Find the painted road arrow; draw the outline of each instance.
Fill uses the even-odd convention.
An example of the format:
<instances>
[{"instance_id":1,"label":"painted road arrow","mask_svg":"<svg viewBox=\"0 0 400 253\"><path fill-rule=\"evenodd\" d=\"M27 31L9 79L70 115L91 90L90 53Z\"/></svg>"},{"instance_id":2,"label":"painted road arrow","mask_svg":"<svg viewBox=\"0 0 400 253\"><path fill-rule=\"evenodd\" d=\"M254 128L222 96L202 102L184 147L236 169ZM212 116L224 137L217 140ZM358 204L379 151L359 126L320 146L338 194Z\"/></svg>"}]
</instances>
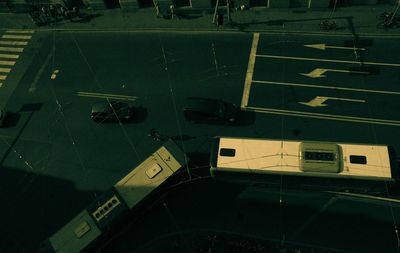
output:
<instances>
[{"instance_id":1,"label":"painted road arrow","mask_svg":"<svg viewBox=\"0 0 400 253\"><path fill-rule=\"evenodd\" d=\"M359 71L344 70L334 69L329 69L317 68L315 69L309 73L299 73L299 74L313 78L317 78L326 77L325 73L329 71L334 72L345 73L362 74L366 75L370 74L369 72Z\"/></svg>"},{"instance_id":2,"label":"painted road arrow","mask_svg":"<svg viewBox=\"0 0 400 253\"><path fill-rule=\"evenodd\" d=\"M318 96L307 102L300 102L298 103L303 104L312 107L323 107L328 105L326 104L323 103L329 99L334 100L344 101L357 102L365 102L365 100L351 99L346 98L328 97Z\"/></svg>"},{"instance_id":3,"label":"painted road arrow","mask_svg":"<svg viewBox=\"0 0 400 253\"><path fill-rule=\"evenodd\" d=\"M326 44L308 44L303 46L313 48L321 50L331 49L335 49L352 50L367 50L364 48L348 47L331 46L327 46Z\"/></svg>"}]
</instances>

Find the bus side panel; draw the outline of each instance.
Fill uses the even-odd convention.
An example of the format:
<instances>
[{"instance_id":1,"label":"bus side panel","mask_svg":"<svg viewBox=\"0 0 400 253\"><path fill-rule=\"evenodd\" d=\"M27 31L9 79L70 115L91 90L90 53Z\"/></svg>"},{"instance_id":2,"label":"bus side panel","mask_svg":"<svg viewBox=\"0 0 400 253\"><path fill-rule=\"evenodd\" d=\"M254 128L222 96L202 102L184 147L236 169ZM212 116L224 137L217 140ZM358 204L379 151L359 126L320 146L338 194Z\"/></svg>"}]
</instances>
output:
<instances>
[{"instance_id":1,"label":"bus side panel","mask_svg":"<svg viewBox=\"0 0 400 253\"><path fill-rule=\"evenodd\" d=\"M217 169L217 165L219 153L218 153L219 151L220 137L215 137L212 142L210 154L210 167L211 165L210 172L212 176L214 176Z\"/></svg>"}]
</instances>

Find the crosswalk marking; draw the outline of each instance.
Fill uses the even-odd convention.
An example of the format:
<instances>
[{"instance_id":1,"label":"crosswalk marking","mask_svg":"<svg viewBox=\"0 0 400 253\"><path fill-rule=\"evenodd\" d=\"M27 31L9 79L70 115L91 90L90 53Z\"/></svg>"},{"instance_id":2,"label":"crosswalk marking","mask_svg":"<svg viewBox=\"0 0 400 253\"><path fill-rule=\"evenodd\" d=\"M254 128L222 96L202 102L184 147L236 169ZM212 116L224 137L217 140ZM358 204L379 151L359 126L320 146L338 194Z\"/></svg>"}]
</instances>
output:
<instances>
[{"instance_id":1,"label":"crosswalk marking","mask_svg":"<svg viewBox=\"0 0 400 253\"><path fill-rule=\"evenodd\" d=\"M0 73L9 73L11 70L11 68L0 68Z\"/></svg>"},{"instance_id":2,"label":"crosswalk marking","mask_svg":"<svg viewBox=\"0 0 400 253\"><path fill-rule=\"evenodd\" d=\"M14 66L15 65L15 61L0 61L0 65Z\"/></svg>"},{"instance_id":3,"label":"crosswalk marking","mask_svg":"<svg viewBox=\"0 0 400 253\"><path fill-rule=\"evenodd\" d=\"M31 39L32 36L30 35L2 35L2 38L9 39Z\"/></svg>"},{"instance_id":4,"label":"crosswalk marking","mask_svg":"<svg viewBox=\"0 0 400 253\"><path fill-rule=\"evenodd\" d=\"M0 54L0 58L14 59L18 59L19 57L19 55L11 54Z\"/></svg>"},{"instance_id":5,"label":"crosswalk marking","mask_svg":"<svg viewBox=\"0 0 400 253\"><path fill-rule=\"evenodd\" d=\"M6 33L22 33L22 34L26 33L30 33L30 34L34 33L34 30L7 30Z\"/></svg>"},{"instance_id":6,"label":"crosswalk marking","mask_svg":"<svg viewBox=\"0 0 400 253\"><path fill-rule=\"evenodd\" d=\"M31 39L34 32L34 30L7 30L6 33L0 36L0 59L11 59L15 60L19 59L19 54L15 53L21 53L25 50L23 46L29 45L27 40ZM17 61L5 60L0 60L0 81L5 81L7 77L6 74L10 73L12 68L8 68L3 66L14 66ZM0 82L0 87L2 87L4 83ZM17 47L21 45L23 47ZM1 53L5 51L7 53Z\"/></svg>"},{"instance_id":7,"label":"crosswalk marking","mask_svg":"<svg viewBox=\"0 0 400 253\"><path fill-rule=\"evenodd\" d=\"M7 47L0 47L0 51L15 52L23 52L24 48Z\"/></svg>"},{"instance_id":8,"label":"crosswalk marking","mask_svg":"<svg viewBox=\"0 0 400 253\"><path fill-rule=\"evenodd\" d=\"M13 45L24 46L28 44L28 42L26 41L0 41L0 45Z\"/></svg>"}]
</instances>

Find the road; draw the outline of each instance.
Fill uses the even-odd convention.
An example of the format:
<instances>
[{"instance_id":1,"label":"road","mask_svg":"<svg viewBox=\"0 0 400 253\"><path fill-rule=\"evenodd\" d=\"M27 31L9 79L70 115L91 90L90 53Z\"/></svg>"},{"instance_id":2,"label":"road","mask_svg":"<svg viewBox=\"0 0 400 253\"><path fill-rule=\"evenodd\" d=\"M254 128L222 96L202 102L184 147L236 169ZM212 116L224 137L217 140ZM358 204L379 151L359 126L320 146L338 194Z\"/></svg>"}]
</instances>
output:
<instances>
[{"instance_id":1,"label":"road","mask_svg":"<svg viewBox=\"0 0 400 253\"><path fill-rule=\"evenodd\" d=\"M30 39L2 37L1 41L29 41L11 67L0 66L5 73L0 90L3 105L11 114L11 119L6 128L1 129L0 136L2 201L8 203L0 223L8 229L2 243L15 251L19 248L29 252L37 248L37 244L56 231L96 196L108 188L150 154L159 144L146 136L151 127L176 140L199 163L206 164L212 136L219 135L366 143L392 144L400 151L400 118L397 111L400 105L398 81L399 77L398 38L359 38L356 46L352 37L311 35L286 35L231 33L201 33L79 32L29 32ZM234 126L192 124L184 120L182 113L184 99L189 96L219 98L242 106L243 111L239 123ZM138 108L137 121L126 124L98 124L91 121L90 110L93 103L107 98L133 102ZM325 50L304 46L325 43ZM11 31L5 31L5 35L16 34ZM7 55L16 54L4 49Z\"/></svg>"}]
</instances>

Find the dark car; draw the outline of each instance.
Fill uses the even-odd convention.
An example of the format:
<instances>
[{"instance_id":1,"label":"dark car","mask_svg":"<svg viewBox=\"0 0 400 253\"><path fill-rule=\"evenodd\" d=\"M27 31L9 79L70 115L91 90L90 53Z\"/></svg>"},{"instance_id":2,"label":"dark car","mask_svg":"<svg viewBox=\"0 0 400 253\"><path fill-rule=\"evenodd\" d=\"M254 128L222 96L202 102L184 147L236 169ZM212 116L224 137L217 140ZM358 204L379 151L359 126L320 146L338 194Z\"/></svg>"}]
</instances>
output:
<instances>
[{"instance_id":1,"label":"dark car","mask_svg":"<svg viewBox=\"0 0 400 253\"><path fill-rule=\"evenodd\" d=\"M186 103L186 105L183 110L185 118L190 121L196 123L202 123L200 122L209 123L218 123L231 124L235 122L237 118L238 108L234 104L225 102L221 100L204 98L194 97L188 97Z\"/></svg>"},{"instance_id":2,"label":"dark car","mask_svg":"<svg viewBox=\"0 0 400 253\"><path fill-rule=\"evenodd\" d=\"M131 104L117 101L105 101L103 102L99 102L95 103L92 107L91 114L91 118L96 122L115 122L122 121L126 122L132 119L134 112L134 108Z\"/></svg>"},{"instance_id":3,"label":"dark car","mask_svg":"<svg viewBox=\"0 0 400 253\"><path fill-rule=\"evenodd\" d=\"M4 110L0 109L0 127L3 127L4 125L5 119L7 114Z\"/></svg>"}]
</instances>

